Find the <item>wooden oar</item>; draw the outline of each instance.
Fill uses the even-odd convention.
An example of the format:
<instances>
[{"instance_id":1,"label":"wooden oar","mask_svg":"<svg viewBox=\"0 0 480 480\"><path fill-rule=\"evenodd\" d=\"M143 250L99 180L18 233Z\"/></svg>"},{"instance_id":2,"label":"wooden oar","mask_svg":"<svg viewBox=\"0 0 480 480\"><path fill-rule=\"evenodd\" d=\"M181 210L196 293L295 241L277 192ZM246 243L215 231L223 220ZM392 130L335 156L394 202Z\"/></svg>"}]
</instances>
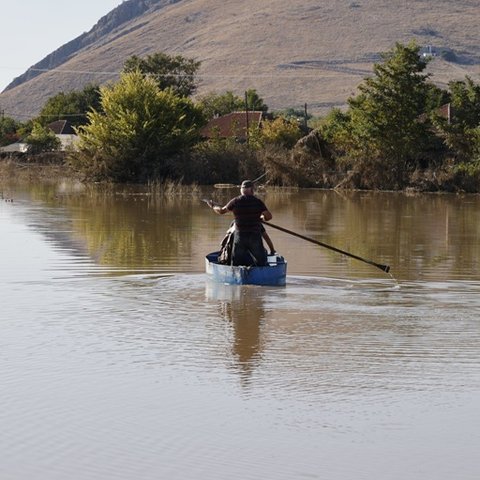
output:
<instances>
[{"instance_id":1,"label":"wooden oar","mask_svg":"<svg viewBox=\"0 0 480 480\"><path fill-rule=\"evenodd\" d=\"M287 229L271 223L272 222L265 222L265 221L261 223L284 232L297 237L315 244L326 248L355 259L366 263L376 267L385 272L388 273L391 266L379 264L342 250L324 243L305 236Z\"/></svg>"},{"instance_id":2,"label":"wooden oar","mask_svg":"<svg viewBox=\"0 0 480 480\"><path fill-rule=\"evenodd\" d=\"M233 184L227 183L216 183L218 184L214 184L214 188L240 188L240 185ZM266 172L260 176L252 181L252 183L256 183L257 182L266 175L267 175L267 172Z\"/></svg>"}]
</instances>

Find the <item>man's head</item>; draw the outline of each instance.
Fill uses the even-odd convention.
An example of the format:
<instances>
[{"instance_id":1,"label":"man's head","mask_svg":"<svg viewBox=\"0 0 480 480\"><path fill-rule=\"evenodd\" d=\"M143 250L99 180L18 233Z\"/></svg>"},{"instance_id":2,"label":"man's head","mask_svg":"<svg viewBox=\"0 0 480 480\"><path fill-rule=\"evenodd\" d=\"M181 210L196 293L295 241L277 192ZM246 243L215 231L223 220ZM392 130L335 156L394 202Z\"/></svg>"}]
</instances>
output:
<instances>
[{"instance_id":1,"label":"man's head","mask_svg":"<svg viewBox=\"0 0 480 480\"><path fill-rule=\"evenodd\" d=\"M252 181L248 180L244 180L241 185L241 193L244 194L253 194L254 185Z\"/></svg>"}]
</instances>

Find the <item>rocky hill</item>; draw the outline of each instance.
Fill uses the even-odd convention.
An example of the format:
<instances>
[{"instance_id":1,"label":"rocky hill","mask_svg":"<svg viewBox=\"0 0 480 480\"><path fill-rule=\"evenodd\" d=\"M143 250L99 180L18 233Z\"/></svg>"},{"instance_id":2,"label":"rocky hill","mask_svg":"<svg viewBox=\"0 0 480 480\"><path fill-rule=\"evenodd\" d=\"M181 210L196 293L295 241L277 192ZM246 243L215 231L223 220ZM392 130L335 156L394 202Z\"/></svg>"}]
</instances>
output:
<instances>
[{"instance_id":1,"label":"rocky hill","mask_svg":"<svg viewBox=\"0 0 480 480\"><path fill-rule=\"evenodd\" d=\"M322 113L334 106L342 106L363 79L371 73L372 64L379 60L379 54L390 49L397 41L405 43L414 38L420 46L431 46L434 55L429 67L434 82L444 87L448 81L469 75L476 81L480 81L480 46L477 41L480 16L477 0L355 0L241 0L127 0L98 21L92 29L57 49L11 83L0 96L0 105L7 115L22 119L34 117L49 97L59 92L80 89L88 83L104 83L116 79L125 59L133 55L143 56L161 51L171 54L179 54L201 61L198 93L232 90L240 96L247 88L255 88L271 109L307 106L312 113Z\"/></svg>"}]
</instances>

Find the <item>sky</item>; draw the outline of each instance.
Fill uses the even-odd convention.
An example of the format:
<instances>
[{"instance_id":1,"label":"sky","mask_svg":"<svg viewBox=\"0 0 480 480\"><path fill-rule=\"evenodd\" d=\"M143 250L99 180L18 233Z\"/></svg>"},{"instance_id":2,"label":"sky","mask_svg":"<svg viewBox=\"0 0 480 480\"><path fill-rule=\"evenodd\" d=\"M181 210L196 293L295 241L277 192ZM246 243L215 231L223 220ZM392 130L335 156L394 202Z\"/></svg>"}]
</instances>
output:
<instances>
[{"instance_id":1,"label":"sky","mask_svg":"<svg viewBox=\"0 0 480 480\"><path fill-rule=\"evenodd\" d=\"M22 74L30 67L61 46L85 32L89 31L100 18L122 3L123 0L82 0L77 2L65 0L0 0L2 23L0 30L0 93L16 77Z\"/></svg>"}]
</instances>

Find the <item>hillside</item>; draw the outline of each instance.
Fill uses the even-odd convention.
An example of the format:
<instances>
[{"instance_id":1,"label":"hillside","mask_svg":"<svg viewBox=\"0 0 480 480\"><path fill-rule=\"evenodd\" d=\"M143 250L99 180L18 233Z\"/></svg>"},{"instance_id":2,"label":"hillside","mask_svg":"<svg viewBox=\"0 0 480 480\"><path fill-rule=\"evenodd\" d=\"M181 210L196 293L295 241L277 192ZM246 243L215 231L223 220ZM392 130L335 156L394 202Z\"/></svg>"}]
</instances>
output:
<instances>
[{"instance_id":1,"label":"hillside","mask_svg":"<svg viewBox=\"0 0 480 480\"><path fill-rule=\"evenodd\" d=\"M30 118L36 114L48 98L58 92L80 89L87 83L102 83L117 78L125 60L132 55L144 56L159 51L194 58L202 62L199 74L199 95L213 90L219 92L231 90L240 95L248 88L255 88L272 110L307 105L312 113L322 113L334 106L342 106L365 76L370 75L373 62L379 61L379 53L389 50L397 41L405 43L414 38L421 46L432 45L437 53L429 67L433 81L442 86L452 79L462 79L468 74L476 81L480 81L480 46L477 41L479 18L478 0L419 0L415 1L395 0L277 0L273 1L241 0L128 0L101 19L91 30L61 47L11 83L0 96L0 104L6 115L21 119ZM447 53L455 61L445 62L441 53Z\"/></svg>"}]
</instances>

